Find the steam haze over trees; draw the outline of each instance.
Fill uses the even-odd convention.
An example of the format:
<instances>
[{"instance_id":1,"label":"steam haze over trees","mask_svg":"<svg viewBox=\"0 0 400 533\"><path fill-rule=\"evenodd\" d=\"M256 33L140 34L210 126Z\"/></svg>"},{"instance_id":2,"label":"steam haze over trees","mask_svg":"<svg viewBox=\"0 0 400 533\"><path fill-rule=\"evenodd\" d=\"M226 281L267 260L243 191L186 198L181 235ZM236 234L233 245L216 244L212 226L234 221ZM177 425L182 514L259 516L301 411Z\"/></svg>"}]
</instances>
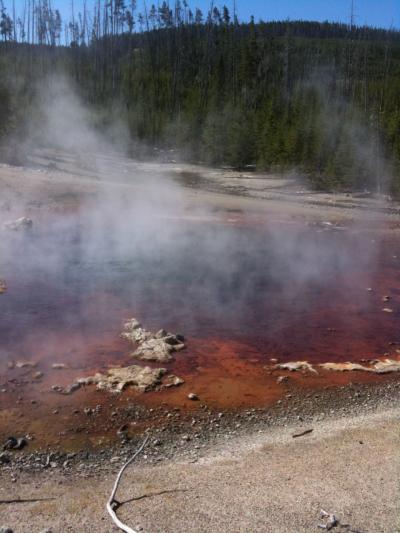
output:
<instances>
[{"instance_id":1,"label":"steam haze over trees","mask_svg":"<svg viewBox=\"0 0 400 533\"><path fill-rule=\"evenodd\" d=\"M58 73L70 78L93 113L95 125L102 130L117 119L128 127L133 156L138 146L161 149L178 149L180 157L213 165L254 166L259 170L294 171L306 176L315 187L329 189L369 189L400 194L400 32L393 29L377 29L350 24L297 21L273 22L240 21L234 8L213 4L207 11L189 5L186 0L139 7L135 1L118 0L86 2L79 11L71 4L70 18L66 21L51 0L25 0L22 6L0 1L0 136L4 144L11 139L22 141L31 133L30 122L41 123L34 101L45 77Z\"/></svg>"}]
</instances>

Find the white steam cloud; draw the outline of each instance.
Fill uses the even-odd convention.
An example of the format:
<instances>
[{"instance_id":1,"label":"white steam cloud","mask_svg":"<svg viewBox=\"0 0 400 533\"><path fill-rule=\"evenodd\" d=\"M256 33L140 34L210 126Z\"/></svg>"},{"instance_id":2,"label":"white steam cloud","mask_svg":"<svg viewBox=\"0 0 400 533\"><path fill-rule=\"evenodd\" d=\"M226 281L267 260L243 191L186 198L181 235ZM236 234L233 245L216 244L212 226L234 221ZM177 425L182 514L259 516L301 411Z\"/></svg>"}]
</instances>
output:
<instances>
[{"instance_id":1,"label":"white steam cloud","mask_svg":"<svg viewBox=\"0 0 400 533\"><path fill-rule=\"evenodd\" d=\"M48 84L49 91L38 103L42 120L40 128L41 143L53 147L56 164L51 180L70 178L72 183L82 182L84 189L93 185L95 193L89 194L78 213L47 217L40 215L30 235L6 234L0 241L0 274L19 286L14 297L11 286L0 319L0 332L8 341L8 348L23 341L25 333L45 326L47 336L49 328L82 329L83 343L85 327L117 332L122 318L135 315L144 320L149 328L168 327L196 337L211 335L217 330L223 335L265 338L311 313L321 293L334 294L335 283L347 283L361 272L368 277L377 247L368 244L368 240L357 234L324 234L301 227L294 229L268 222L262 227L241 227L213 223L215 212L205 205L196 207L183 189L164 171L155 164L139 165L125 158L92 128L93 118L66 80L51 80ZM361 309L367 308L367 296L360 290L357 302ZM87 165L82 170L70 163L71 155ZM126 133L122 127L119 147L128 145ZM336 294L339 300L348 296Z\"/></svg>"}]
</instances>

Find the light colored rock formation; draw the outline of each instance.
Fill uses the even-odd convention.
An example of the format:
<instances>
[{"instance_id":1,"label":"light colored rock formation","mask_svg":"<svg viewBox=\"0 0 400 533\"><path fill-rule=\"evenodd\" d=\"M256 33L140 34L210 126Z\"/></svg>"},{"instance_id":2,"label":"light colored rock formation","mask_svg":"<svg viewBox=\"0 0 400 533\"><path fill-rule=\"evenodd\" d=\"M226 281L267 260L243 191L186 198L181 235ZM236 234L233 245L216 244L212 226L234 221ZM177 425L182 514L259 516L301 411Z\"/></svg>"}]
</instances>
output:
<instances>
[{"instance_id":1,"label":"light colored rock formation","mask_svg":"<svg viewBox=\"0 0 400 533\"><path fill-rule=\"evenodd\" d=\"M162 381L162 387L165 388L169 388L174 386L178 386L184 383L183 379L173 374L170 374L165 377Z\"/></svg>"},{"instance_id":2,"label":"light colored rock formation","mask_svg":"<svg viewBox=\"0 0 400 533\"><path fill-rule=\"evenodd\" d=\"M381 360L374 363L373 367L375 372L380 374L382 373L386 373L400 371L400 361L396 360L388 359L384 359L386 360Z\"/></svg>"},{"instance_id":3,"label":"light colored rock formation","mask_svg":"<svg viewBox=\"0 0 400 533\"><path fill-rule=\"evenodd\" d=\"M162 368L153 369L149 367L143 367L136 365L119 368L112 368L108 370L107 375L100 374L96 374L93 379L96 384L98 389L120 392L129 386L132 386L143 392L154 389L158 385L161 383L161 379L166 374L166 369Z\"/></svg>"},{"instance_id":4,"label":"light colored rock formation","mask_svg":"<svg viewBox=\"0 0 400 533\"><path fill-rule=\"evenodd\" d=\"M357 370L376 373L380 374L393 372L400 371L400 361L391 359L385 359L383 360L376 360L372 362L371 366L359 365L361 364L347 362L345 363L328 363L320 364L319 366L325 369L337 371L352 371Z\"/></svg>"},{"instance_id":5,"label":"light colored rock formation","mask_svg":"<svg viewBox=\"0 0 400 533\"><path fill-rule=\"evenodd\" d=\"M31 228L33 224L32 220L26 217L22 217L14 221L7 222L3 224L3 228L8 230L17 231L26 230Z\"/></svg>"},{"instance_id":6,"label":"light colored rock formation","mask_svg":"<svg viewBox=\"0 0 400 533\"><path fill-rule=\"evenodd\" d=\"M142 360L164 362L169 362L172 358L172 354L174 350L173 346L169 345L164 340L152 338L143 342L132 354L132 356L138 359Z\"/></svg>"},{"instance_id":7,"label":"light colored rock formation","mask_svg":"<svg viewBox=\"0 0 400 533\"><path fill-rule=\"evenodd\" d=\"M292 362L282 363L275 366L275 368L280 369L292 371L307 370L312 372L317 373L317 372L313 367L311 364L306 361L296 361Z\"/></svg>"},{"instance_id":8,"label":"light colored rock formation","mask_svg":"<svg viewBox=\"0 0 400 533\"><path fill-rule=\"evenodd\" d=\"M121 337L127 340L132 343L137 343L139 344L153 337L152 333L144 329L141 325L137 320L133 318L124 324L124 330L121 334Z\"/></svg>"},{"instance_id":9,"label":"light colored rock formation","mask_svg":"<svg viewBox=\"0 0 400 533\"><path fill-rule=\"evenodd\" d=\"M70 394L83 386L95 384L98 390L105 390L118 393L131 386L142 392L178 386L184 383L184 380L172 374L167 374L167 370L163 368L156 368L144 367L137 365L133 365L126 367L117 367L108 369L107 374L97 373L93 376L78 378L73 384L66 388L56 386L53 390L62 394Z\"/></svg>"},{"instance_id":10,"label":"light colored rock formation","mask_svg":"<svg viewBox=\"0 0 400 533\"><path fill-rule=\"evenodd\" d=\"M34 368L38 366L38 363L34 361L27 361L19 360L17 361L12 361L8 363L8 367L9 369L18 368L20 369L25 368Z\"/></svg>"},{"instance_id":11,"label":"light colored rock formation","mask_svg":"<svg viewBox=\"0 0 400 533\"><path fill-rule=\"evenodd\" d=\"M359 371L370 372L380 374L400 371L400 360L387 359L379 360L378 359L371 361L369 366L358 364L360 363L346 362L342 362L336 363L332 362L322 363L318 364L318 367L324 370L345 372L343 371ZM292 371L306 370L316 372L315 368L309 363L305 361L297 361L293 362L289 362L280 364L275 366L276 369L280 369Z\"/></svg>"},{"instance_id":12,"label":"light colored rock formation","mask_svg":"<svg viewBox=\"0 0 400 533\"><path fill-rule=\"evenodd\" d=\"M184 339L181 335L172 334L162 329L155 333L145 330L134 317L124 324L124 329L120 336L134 344L139 344L138 348L132 353L132 356L141 360L163 362L167 362L174 358L172 354L185 348Z\"/></svg>"},{"instance_id":13,"label":"light colored rock formation","mask_svg":"<svg viewBox=\"0 0 400 533\"><path fill-rule=\"evenodd\" d=\"M364 366L360 364L356 363L347 362L343 363L333 363L327 362L329 363L325 363L318 365L322 368L326 370L339 371L352 371L356 370L367 371L373 371L373 368Z\"/></svg>"}]
</instances>

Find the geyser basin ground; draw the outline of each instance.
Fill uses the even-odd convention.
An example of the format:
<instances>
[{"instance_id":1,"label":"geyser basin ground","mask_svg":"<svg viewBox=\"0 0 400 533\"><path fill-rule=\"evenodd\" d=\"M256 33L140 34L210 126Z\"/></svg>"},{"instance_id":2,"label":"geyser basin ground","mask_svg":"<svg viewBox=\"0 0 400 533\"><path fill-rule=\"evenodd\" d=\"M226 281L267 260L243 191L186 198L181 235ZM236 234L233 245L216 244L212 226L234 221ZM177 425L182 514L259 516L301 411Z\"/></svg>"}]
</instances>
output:
<instances>
[{"instance_id":1,"label":"geyser basin ground","mask_svg":"<svg viewBox=\"0 0 400 533\"><path fill-rule=\"evenodd\" d=\"M2 232L0 247L0 277L7 281L7 291L0 295L1 381L1 439L17 433L35 437L29 447L56 446L62 448L102 445L116 438L116 430L125 421L116 411L132 406L129 432L139 432L148 424L164 424L164 412L149 417L146 407L154 410L164 403L164 411L178 407L192 412L205 405L219 411L269 407L288 395L353 382L369 383L397 379L363 372L337 373L319 370L318 374L274 370L275 361L346 362L388 357L398 359L400 299L398 241L395 218L384 215L369 216L361 209L364 221L350 220L347 211L325 206L329 197L311 209L304 201L276 198L265 201L189 191L173 183L172 170L183 179L179 169L167 168L169 174L122 160L123 171L114 164L104 163L100 183L76 170L72 185L65 168L45 173L23 169L2 168L2 180L8 184L9 197L1 212L2 222L25 214L35 221L30 232ZM164 329L184 333L188 347L165 366L186 381L184 386L143 394L127 389L118 397L87 387L65 396L51 390L54 385L67 386L78 377L106 371L110 366L135 364L130 355L132 347L119 337L124 320L134 316L151 330ZM102 414L94 420L83 411L100 405ZM32 362L36 367L8 368L15 361ZM199 396L201 402L192 402L186 398L191 391ZM278 376L289 376L289 382L277 383ZM57 363L66 368L52 368Z\"/></svg>"}]
</instances>

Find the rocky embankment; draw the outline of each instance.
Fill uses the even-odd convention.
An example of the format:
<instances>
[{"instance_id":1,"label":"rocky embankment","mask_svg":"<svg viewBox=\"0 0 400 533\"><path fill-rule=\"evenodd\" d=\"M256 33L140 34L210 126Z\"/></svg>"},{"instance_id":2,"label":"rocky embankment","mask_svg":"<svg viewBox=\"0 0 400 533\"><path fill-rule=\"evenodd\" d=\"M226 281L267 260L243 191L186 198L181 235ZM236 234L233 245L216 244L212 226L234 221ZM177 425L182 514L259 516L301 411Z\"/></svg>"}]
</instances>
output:
<instances>
[{"instance_id":1,"label":"rocky embankment","mask_svg":"<svg viewBox=\"0 0 400 533\"><path fill-rule=\"evenodd\" d=\"M131 455L143 438L144 432L151 435L144 455L137 458L140 462L157 464L165 460L182 457L194 462L206 455L209 446L224 442L228 439L275 427L287 428L295 439L311 433L315 425L323 421L329 428L329 421L367 414L398 407L400 399L400 384L394 380L388 383L371 385L351 384L340 387L327 387L321 390L305 392L297 390L287 383L282 399L269 408L253 408L238 412L216 411L199 400L194 411L160 405L150 409L133 403L114 409L110 415L109 426L114 428L117 443L106 448L81 450L77 452L59 451L31 451L31 441L23 437L14 437L3 443L3 451L0 455L1 472L7 472L17 480L21 470L35 471L48 469L50 473L60 470L66 475L75 475L78 470L80 477L93 477L114 468L114 464L121 464ZM101 409L87 409L87 415L94 425L97 419L104 418L105 414Z\"/></svg>"}]
</instances>

